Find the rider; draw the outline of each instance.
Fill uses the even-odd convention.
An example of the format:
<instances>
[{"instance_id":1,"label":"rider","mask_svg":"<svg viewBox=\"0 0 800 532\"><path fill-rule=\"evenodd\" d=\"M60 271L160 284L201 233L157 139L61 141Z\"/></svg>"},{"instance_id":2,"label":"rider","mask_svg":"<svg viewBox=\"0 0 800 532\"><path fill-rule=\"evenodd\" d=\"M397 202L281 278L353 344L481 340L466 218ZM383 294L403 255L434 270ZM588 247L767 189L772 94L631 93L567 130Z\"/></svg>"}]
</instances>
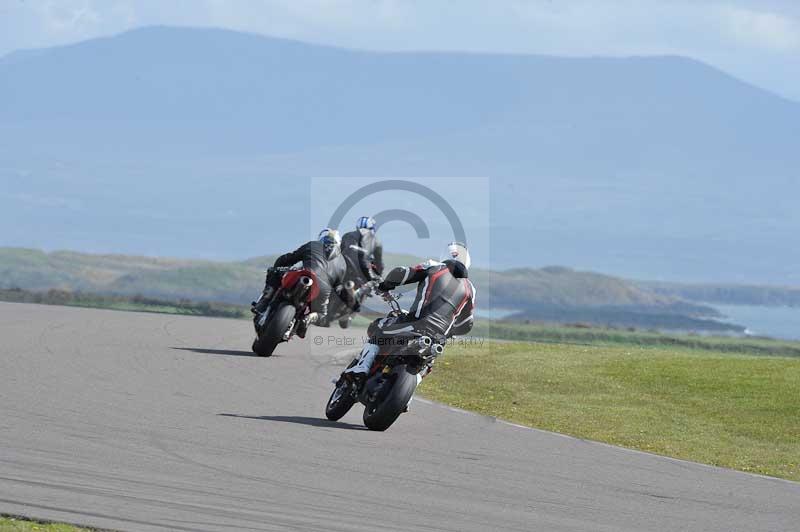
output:
<instances>
[{"instance_id":1,"label":"rider","mask_svg":"<svg viewBox=\"0 0 800 532\"><path fill-rule=\"evenodd\" d=\"M342 238L342 252L348 265L348 278L360 285L367 281L377 279L383 272L384 267L383 260L383 247L376 235L376 220L371 217L363 216L358 219L355 230L344 234Z\"/></svg>"},{"instance_id":2,"label":"rider","mask_svg":"<svg viewBox=\"0 0 800 532\"><path fill-rule=\"evenodd\" d=\"M294 251L283 255L276 259L270 272L277 268L290 267L302 261L302 267L311 271L316 275L320 290L319 295L310 305L311 311L304 319L298 329L298 336L304 337L308 327L313 324L325 324L329 303L331 296L339 297L346 274L346 264L341 254L341 238L337 230L326 228L320 232L317 240L311 240ZM268 273L264 293L260 299L254 306L254 312L259 313L263 312L266 308L272 295L279 284L280 277Z\"/></svg>"},{"instance_id":3,"label":"rider","mask_svg":"<svg viewBox=\"0 0 800 532\"><path fill-rule=\"evenodd\" d=\"M470 265L470 256L465 244L453 242L447 245L445 257L442 262L430 260L413 267L401 267L393 269L378 287L378 291L387 292L401 285L417 283L416 298L408 314L397 318L388 317L376 320L370 325L368 332L370 339L361 352L358 363L345 371L346 374L363 375L369 371L379 350L379 345L394 342L400 344L410 336L427 335L440 344L455 335L464 335L472 329L475 304L475 288L467 276Z\"/></svg>"},{"instance_id":4,"label":"rider","mask_svg":"<svg viewBox=\"0 0 800 532\"><path fill-rule=\"evenodd\" d=\"M347 265L347 280L354 283L355 288L361 287L368 281L379 281L384 268L383 259L383 247L376 235L377 226L374 217L362 216L357 220L356 229L343 235L342 240L342 253ZM346 322L344 326L352 320L352 313L342 319ZM332 308L331 313L338 312Z\"/></svg>"}]
</instances>

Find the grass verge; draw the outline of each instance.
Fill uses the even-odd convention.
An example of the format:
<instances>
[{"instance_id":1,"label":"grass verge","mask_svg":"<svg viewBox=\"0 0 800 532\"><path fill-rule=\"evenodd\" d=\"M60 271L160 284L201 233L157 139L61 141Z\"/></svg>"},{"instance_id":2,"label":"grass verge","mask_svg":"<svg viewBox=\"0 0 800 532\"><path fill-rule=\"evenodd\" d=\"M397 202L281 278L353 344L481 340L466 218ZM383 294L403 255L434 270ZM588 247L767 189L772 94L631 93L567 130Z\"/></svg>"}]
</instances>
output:
<instances>
[{"instance_id":1,"label":"grass verge","mask_svg":"<svg viewBox=\"0 0 800 532\"><path fill-rule=\"evenodd\" d=\"M565 344L486 343L481 346L451 346L421 387L422 394L434 400L533 427L688 460L800 481L800 358L732 354L714 351L616 345L589 346Z\"/></svg>"},{"instance_id":2,"label":"grass verge","mask_svg":"<svg viewBox=\"0 0 800 532\"><path fill-rule=\"evenodd\" d=\"M646 346L758 355L800 357L800 342L778 340L760 337L718 336L665 332L580 325L556 325L478 320L472 332L473 336L519 341L561 344Z\"/></svg>"},{"instance_id":3,"label":"grass verge","mask_svg":"<svg viewBox=\"0 0 800 532\"><path fill-rule=\"evenodd\" d=\"M90 532L90 529L82 528L65 524L44 522L40 522L17 517L6 517L0 516L0 532Z\"/></svg>"},{"instance_id":4,"label":"grass verge","mask_svg":"<svg viewBox=\"0 0 800 532\"><path fill-rule=\"evenodd\" d=\"M109 295L59 290L54 289L41 292L29 291L16 288L10 289L0 289L0 301L11 302L83 307L88 308L99 308L115 310L187 315L234 318L238 319L252 316L247 307L217 302L198 302L187 300L164 300L151 298L138 295L134 296Z\"/></svg>"}]
</instances>

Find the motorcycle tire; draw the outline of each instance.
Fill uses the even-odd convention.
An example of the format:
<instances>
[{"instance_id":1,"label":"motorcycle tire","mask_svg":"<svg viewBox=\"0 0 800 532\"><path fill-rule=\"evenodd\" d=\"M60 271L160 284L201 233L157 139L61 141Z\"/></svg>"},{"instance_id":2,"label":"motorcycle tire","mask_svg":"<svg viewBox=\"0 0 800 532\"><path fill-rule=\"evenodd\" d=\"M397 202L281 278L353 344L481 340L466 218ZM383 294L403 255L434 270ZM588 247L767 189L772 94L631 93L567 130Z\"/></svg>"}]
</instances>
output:
<instances>
[{"instance_id":1,"label":"motorcycle tire","mask_svg":"<svg viewBox=\"0 0 800 532\"><path fill-rule=\"evenodd\" d=\"M283 335L296 315L296 309L291 305L285 303L274 310L266 323L262 332L254 342L252 348L253 352L260 357L267 357L271 356L279 343L283 341Z\"/></svg>"},{"instance_id":2,"label":"motorcycle tire","mask_svg":"<svg viewBox=\"0 0 800 532\"><path fill-rule=\"evenodd\" d=\"M326 406L326 418L332 421L337 421L347 414L355 403L356 399L351 392L352 383L341 379L332 393Z\"/></svg>"},{"instance_id":3,"label":"motorcycle tire","mask_svg":"<svg viewBox=\"0 0 800 532\"><path fill-rule=\"evenodd\" d=\"M337 382L335 387L326 405L326 417L332 421L338 421L350 410L357 400L357 397L352 397L352 390L349 388L356 385L348 381L342 376ZM357 363L357 359L353 359L346 369L353 367Z\"/></svg>"},{"instance_id":4,"label":"motorcycle tire","mask_svg":"<svg viewBox=\"0 0 800 532\"><path fill-rule=\"evenodd\" d=\"M379 403L367 406L364 411L363 418L364 425L369 429L375 431L386 431L405 410L417 386L417 376L408 372L405 365L399 365L392 369L392 377L394 381L391 388Z\"/></svg>"}]
</instances>

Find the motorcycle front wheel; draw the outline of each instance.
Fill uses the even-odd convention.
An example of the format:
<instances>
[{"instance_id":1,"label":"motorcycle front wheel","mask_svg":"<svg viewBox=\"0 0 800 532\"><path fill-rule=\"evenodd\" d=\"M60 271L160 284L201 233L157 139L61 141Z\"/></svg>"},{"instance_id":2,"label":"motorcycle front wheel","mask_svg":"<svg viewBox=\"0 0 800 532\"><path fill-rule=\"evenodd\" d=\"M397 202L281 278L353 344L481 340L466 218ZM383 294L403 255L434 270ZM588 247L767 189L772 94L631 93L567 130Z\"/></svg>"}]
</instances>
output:
<instances>
[{"instance_id":1,"label":"motorcycle front wheel","mask_svg":"<svg viewBox=\"0 0 800 532\"><path fill-rule=\"evenodd\" d=\"M353 393L352 387L354 384L341 377L332 393L326 406L326 417L332 421L337 421L343 417L352 407L356 403L356 398Z\"/></svg>"}]
</instances>

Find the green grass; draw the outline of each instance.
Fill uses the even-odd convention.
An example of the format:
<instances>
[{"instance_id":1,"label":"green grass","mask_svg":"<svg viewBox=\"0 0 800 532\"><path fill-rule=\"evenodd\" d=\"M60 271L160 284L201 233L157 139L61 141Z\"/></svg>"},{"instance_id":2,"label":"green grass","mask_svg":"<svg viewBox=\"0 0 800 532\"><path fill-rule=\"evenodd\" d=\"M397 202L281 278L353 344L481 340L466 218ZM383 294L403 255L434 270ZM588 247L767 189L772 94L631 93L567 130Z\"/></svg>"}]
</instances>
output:
<instances>
[{"instance_id":1,"label":"green grass","mask_svg":"<svg viewBox=\"0 0 800 532\"><path fill-rule=\"evenodd\" d=\"M420 390L425 396L451 405L538 428L683 459L800 481L800 358L743 355L701 350L615 345L590 346L561 344L486 343L481 347L451 346Z\"/></svg>"},{"instance_id":2,"label":"green grass","mask_svg":"<svg viewBox=\"0 0 800 532\"><path fill-rule=\"evenodd\" d=\"M0 532L87 532L91 529L76 527L71 525L54 523L45 523L12 517L0 517Z\"/></svg>"}]
</instances>

